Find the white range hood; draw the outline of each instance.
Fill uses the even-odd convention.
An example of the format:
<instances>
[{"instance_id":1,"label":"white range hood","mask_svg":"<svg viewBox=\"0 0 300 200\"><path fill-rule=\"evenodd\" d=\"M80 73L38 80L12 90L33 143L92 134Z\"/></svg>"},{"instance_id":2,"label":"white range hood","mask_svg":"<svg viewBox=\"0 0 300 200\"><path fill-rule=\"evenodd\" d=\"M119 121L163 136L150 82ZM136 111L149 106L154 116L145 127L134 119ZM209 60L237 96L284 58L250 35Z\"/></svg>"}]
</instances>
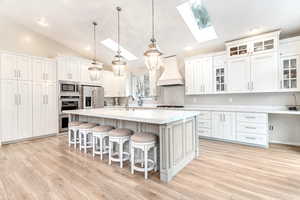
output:
<instances>
[{"instance_id":1,"label":"white range hood","mask_svg":"<svg viewBox=\"0 0 300 200\"><path fill-rule=\"evenodd\" d=\"M162 74L157 83L158 86L168 86L179 85L183 85L184 83L183 79L180 73L178 68L176 56L172 56L170 57L164 58L164 70Z\"/></svg>"}]
</instances>

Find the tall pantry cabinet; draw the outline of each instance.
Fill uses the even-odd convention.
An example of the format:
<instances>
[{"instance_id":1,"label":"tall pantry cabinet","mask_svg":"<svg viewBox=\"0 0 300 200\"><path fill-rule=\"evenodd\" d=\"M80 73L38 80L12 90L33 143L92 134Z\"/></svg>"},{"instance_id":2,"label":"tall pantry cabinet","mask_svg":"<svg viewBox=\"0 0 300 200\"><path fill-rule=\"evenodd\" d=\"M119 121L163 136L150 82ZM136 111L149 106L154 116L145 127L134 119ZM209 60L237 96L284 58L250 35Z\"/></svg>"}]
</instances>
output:
<instances>
[{"instance_id":1,"label":"tall pantry cabinet","mask_svg":"<svg viewBox=\"0 0 300 200\"><path fill-rule=\"evenodd\" d=\"M23 139L34 137L34 127L39 124L45 121L43 118L36 118L35 116L37 111L36 107L42 105L36 101L34 95L36 91L34 86L37 79L43 79L45 85L51 85L51 96L47 96L47 101L51 107L52 113L46 113L52 119L49 124L51 123L52 133L56 133L58 128L54 120L57 120L57 113L54 112L57 110L56 101L57 103L56 94L56 71L53 71L56 67L51 60L43 58L38 58L30 56L11 53L0 53L0 104L1 108L0 113L0 132L1 136L0 139L1 143L7 143ZM37 68L36 60L43 60L44 65L42 65L42 69ZM39 110L39 114L44 111ZM39 133L43 135L43 132ZM39 71L42 73L37 73Z\"/></svg>"}]
</instances>

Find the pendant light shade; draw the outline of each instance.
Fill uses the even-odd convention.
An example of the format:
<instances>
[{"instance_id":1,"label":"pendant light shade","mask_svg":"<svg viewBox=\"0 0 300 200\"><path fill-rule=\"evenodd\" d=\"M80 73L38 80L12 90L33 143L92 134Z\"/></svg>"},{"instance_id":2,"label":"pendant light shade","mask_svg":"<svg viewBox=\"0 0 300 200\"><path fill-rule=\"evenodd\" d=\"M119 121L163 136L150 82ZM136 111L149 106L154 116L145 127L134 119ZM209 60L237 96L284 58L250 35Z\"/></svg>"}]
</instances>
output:
<instances>
[{"instance_id":1,"label":"pendant light shade","mask_svg":"<svg viewBox=\"0 0 300 200\"><path fill-rule=\"evenodd\" d=\"M94 34L94 57L92 63L91 63L89 68L88 68L90 75L90 79L93 81L99 81L101 78L101 71L103 68L103 64L101 63L97 63L96 56L96 29L97 23L95 22L93 22Z\"/></svg>"},{"instance_id":2,"label":"pendant light shade","mask_svg":"<svg viewBox=\"0 0 300 200\"><path fill-rule=\"evenodd\" d=\"M161 60L162 53L158 48L156 42L156 40L154 36L154 0L152 0L152 35L151 42L148 47L148 50L144 53L145 59L145 63L149 71L151 71L158 70L162 64L162 58Z\"/></svg>"},{"instance_id":3,"label":"pendant light shade","mask_svg":"<svg viewBox=\"0 0 300 200\"><path fill-rule=\"evenodd\" d=\"M118 15L118 36L117 34L118 40L118 51L117 51L115 56L112 62L112 68L115 75L116 76L124 76L126 71L126 66L127 64L125 60L121 55L120 44L120 13L122 9L119 7L116 8Z\"/></svg>"}]
</instances>

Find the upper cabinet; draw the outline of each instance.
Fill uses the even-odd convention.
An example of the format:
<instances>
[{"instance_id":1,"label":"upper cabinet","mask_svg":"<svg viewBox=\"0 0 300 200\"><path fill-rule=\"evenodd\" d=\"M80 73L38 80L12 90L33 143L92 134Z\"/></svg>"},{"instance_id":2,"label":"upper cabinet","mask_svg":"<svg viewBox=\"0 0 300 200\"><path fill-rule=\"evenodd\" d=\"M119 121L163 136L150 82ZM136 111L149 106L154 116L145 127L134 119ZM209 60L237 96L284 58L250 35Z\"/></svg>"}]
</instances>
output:
<instances>
[{"instance_id":1,"label":"upper cabinet","mask_svg":"<svg viewBox=\"0 0 300 200\"><path fill-rule=\"evenodd\" d=\"M114 75L114 73L110 71L103 71L103 81L104 93L104 97L126 97L130 95L130 81L131 79L129 74L119 77Z\"/></svg>"},{"instance_id":2,"label":"upper cabinet","mask_svg":"<svg viewBox=\"0 0 300 200\"><path fill-rule=\"evenodd\" d=\"M32 59L33 75L33 81L38 82L56 82L57 80L57 70L56 63L54 60L43 58L34 58Z\"/></svg>"},{"instance_id":3,"label":"upper cabinet","mask_svg":"<svg viewBox=\"0 0 300 200\"><path fill-rule=\"evenodd\" d=\"M74 81L79 82L80 78L80 60L76 57L66 56L64 57L58 57L57 60L58 78L58 80L67 81Z\"/></svg>"},{"instance_id":4,"label":"upper cabinet","mask_svg":"<svg viewBox=\"0 0 300 200\"><path fill-rule=\"evenodd\" d=\"M31 57L27 56L20 55L16 54L4 53L2 54L1 55L1 79L6 80L17 80L32 81L32 68Z\"/></svg>"},{"instance_id":5,"label":"upper cabinet","mask_svg":"<svg viewBox=\"0 0 300 200\"><path fill-rule=\"evenodd\" d=\"M80 81L82 84L91 85L103 85L103 70L100 75L100 80L96 81L91 80L90 73L88 69L89 68L92 61L83 59L80 62Z\"/></svg>"},{"instance_id":6,"label":"upper cabinet","mask_svg":"<svg viewBox=\"0 0 300 200\"><path fill-rule=\"evenodd\" d=\"M217 55L213 56L213 87L214 87L213 91L217 93L227 92L227 67L226 58L226 54L227 53L223 52L219 55Z\"/></svg>"},{"instance_id":7,"label":"upper cabinet","mask_svg":"<svg viewBox=\"0 0 300 200\"><path fill-rule=\"evenodd\" d=\"M186 95L194 95L201 94L212 93L213 88L212 87L212 70L213 65L212 61L212 57L200 57L198 58L192 58L188 60L185 61L185 81L186 79L185 91Z\"/></svg>"}]
</instances>

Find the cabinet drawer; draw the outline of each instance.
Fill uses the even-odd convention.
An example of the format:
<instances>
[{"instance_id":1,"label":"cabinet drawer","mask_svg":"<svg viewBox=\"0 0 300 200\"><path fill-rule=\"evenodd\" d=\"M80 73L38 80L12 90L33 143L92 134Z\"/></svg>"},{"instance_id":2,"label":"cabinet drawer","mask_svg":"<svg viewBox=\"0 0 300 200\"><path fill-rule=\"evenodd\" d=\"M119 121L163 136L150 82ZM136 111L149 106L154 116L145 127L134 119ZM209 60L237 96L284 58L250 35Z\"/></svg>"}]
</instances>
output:
<instances>
[{"instance_id":1,"label":"cabinet drawer","mask_svg":"<svg viewBox=\"0 0 300 200\"><path fill-rule=\"evenodd\" d=\"M267 129L267 125L265 124L249 123L243 122L239 122L237 127L237 131L239 132L255 134L261 134L259 135L263 134L266 135L268 133Z\"/></svg>"},{"instance_id":2,"label":"cabinet drawer","mask_svg":"<svg viewBox=\"0 0 300 200\"><path fill-rule=\"evenodd\" d=\"M200 119L198 122L198 127L201 128L211 128L211 120Z\"/></svg>"},{"instance_id":3,"label":"cabinet drawer","mask_svg":"<svg viewBox=\"0 0 300 200\"><path fill-rule=\"evenodd\" d=\"M212 137L211 136L211 130L209 129L203 128L199 128L198 131L198 136Z\"/></svg>"},{"instance_id":4,"label":"cabinet drawer","mask_svg":"<svg viewBox=\"0 0 300 200\"><path fill-rule=\"evenodd\" d=\"M207 119L205 120L211 119L211 112L207 111L201 111L199 115L199 118L202 119Z\"/></svg>"},{"instance_id":5,"label":"cabinet drawer","mask_svg":"<svg viewBox=\"0 0 300 200\"><path fill-rule=\"evenodd\" d=\"M252 144L266 146L268 145L268 136L261 135L247 134L242 133L238 133L237 136L237 140L240 142Z\"/></svg>"},{"instance_id":6,"label":"cabinet drawer","mask_svg":"<svg viewBox=\"0 0 300 200\"><path fill-rule=\"evenodd\" d=\"M262 123L266 124L268 123L268 119L267 114L263 113L238 113L237 118L237 120L243 122L258 123Z\"/></svg>"}]
</instances>

